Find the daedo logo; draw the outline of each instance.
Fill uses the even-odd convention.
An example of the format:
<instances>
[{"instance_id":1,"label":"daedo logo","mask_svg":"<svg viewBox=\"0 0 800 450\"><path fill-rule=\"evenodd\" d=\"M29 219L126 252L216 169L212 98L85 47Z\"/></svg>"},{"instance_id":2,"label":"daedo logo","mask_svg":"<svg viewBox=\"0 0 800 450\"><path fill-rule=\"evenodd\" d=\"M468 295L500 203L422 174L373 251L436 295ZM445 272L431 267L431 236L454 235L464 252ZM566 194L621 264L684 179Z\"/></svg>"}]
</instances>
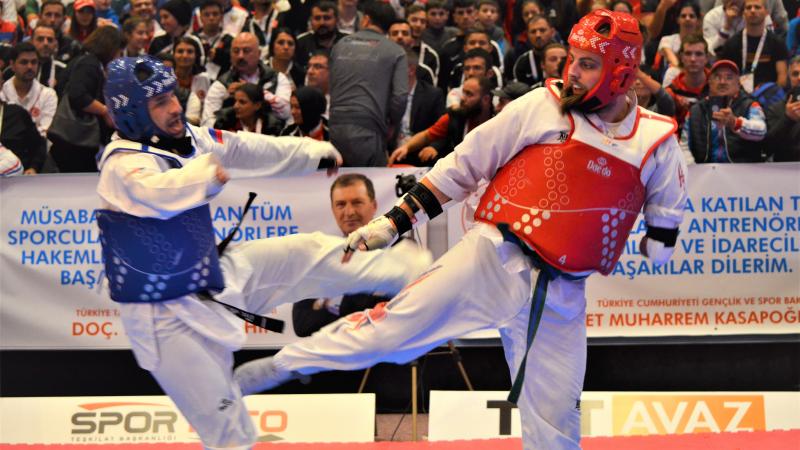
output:
<instances>
[{"instance_id":1,"label":"daedo logo","mask_svg":"<svg viewBox=\"0 0 800 450\"><path fill-rule=\"evenodd\" d=\"M612 171L607 165L607 161L605 157L600 157L595 160L589 160L587 164L587 169L592 172L602 176L608 178L612 175Z\"/></svg>"},{"instance_id":2,"label":"daedo logo","mask_svg":"<svg viewBox=\"0 0 800 450\"><path fill-rule=\"evenodd\" d=\"M615 395L612 400L613 422L613 435L687 434L692 433L715 432L758 431L766 430L764 399L762 395L633 395Z\"/></svg>"}]
</instances>

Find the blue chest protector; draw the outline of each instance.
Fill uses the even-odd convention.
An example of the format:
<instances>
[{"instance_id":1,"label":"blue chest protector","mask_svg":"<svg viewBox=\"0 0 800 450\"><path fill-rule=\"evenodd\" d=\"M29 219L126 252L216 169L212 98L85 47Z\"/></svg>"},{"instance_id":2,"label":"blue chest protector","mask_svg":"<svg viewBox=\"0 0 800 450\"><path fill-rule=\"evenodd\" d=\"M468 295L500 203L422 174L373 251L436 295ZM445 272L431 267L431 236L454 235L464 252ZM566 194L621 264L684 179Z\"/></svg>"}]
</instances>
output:
<instances>
[{"instance_id":1,"label":"blue chest protector","mask_svg":"<svg viewBox=\"0 0 800 450\"><path fill-rule=\"evenodd\" d=\"M183 212L169 219L143 218L120 212L105 210L96 210L96 218L99 226L107 279L112 300L123 303L159 302L178 298L188 294L206 291L220 291L224 289L224 280L217 253L209 205L205 204ZM176 159L150 151L145 145L140 149L119 148L112 151L143 151L165 158L174 166L181 166Z\"/></svg>"}]
</instances>

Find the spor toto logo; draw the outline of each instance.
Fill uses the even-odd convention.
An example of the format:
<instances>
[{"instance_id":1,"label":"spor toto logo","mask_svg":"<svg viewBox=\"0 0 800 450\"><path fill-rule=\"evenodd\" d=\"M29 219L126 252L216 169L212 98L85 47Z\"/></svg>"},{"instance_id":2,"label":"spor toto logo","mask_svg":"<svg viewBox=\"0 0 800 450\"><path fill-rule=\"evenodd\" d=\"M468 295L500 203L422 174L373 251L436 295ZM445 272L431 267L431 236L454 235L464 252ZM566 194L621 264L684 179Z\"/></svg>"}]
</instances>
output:
<instances>
[{"instance_id":1,"label":"spor toto logo","mask_svg":"<svg viewBox=\"0 0 800 450\"><path fill-rule=\"evenodd\" d=\"M179 415L168 405L156 403L132 402L104 402L77 405L85 412L77 412L71 415L71 422L73 426L70 431L73 439L82 437L86 438L90 436L99 437L119 437L121 441L125 440L124 435L133 435L145 437L141 435L151 435L152 440L169 440L168 435L174 435Z\"/></svg>"}]
</instances>

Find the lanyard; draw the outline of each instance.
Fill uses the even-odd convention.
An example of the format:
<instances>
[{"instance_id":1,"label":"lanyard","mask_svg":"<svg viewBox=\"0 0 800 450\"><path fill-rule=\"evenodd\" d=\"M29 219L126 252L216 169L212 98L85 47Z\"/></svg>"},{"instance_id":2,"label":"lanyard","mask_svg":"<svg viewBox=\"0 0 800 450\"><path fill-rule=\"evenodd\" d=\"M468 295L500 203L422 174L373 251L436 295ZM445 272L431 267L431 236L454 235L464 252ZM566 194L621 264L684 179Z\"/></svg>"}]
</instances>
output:
<instances>
[{"instance_id":1,"label":"lanyard","mask_svg":"<svg viewBox=\"0 0 800 450\"><path fill-rule=\"evenodd\" d=\"M754 59L751 68L750 73L754 73L757 67L763 48L766 39L767 31L768 30L764 29L755 52ZM742 71L746 73L747 36L746 30L742 30Z\"/></svg>"}]
</instances>

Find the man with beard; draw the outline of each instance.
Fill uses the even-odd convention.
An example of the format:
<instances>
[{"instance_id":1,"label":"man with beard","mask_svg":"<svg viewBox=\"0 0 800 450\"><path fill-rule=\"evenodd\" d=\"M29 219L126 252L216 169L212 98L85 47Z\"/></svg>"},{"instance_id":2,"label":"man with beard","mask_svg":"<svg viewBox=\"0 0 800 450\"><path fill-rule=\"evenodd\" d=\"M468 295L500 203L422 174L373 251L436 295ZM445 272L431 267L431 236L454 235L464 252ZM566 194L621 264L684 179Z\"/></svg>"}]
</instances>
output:
<instances>
[{"instance_id":1,"label":"man with beard","mask_svg":"<svg viewBox=\"0 0 800 450\"><path fill-rule=\"evenodd\" d=\"M455 61L455 65L451 66L446 79L442 81L447 84L445 91L448 92L459 87L467 77L464 70L465 61L470 52L475 49L480 49L487 53L489 57L486 76L490 78L495 86L502 87L502 82L504 78L503 73L504 68L500 62L501 60L496 42L492 41L486 31L477 29L472 29L467 31L464 37L462 50Z\"/></svg>"},{"instance_id":2,"label":"man with beard","mask_svg":"<svg viewBox=\"0 0 800 450\"><path fill-rule=\"evenodd\" d=\"M321 0L311 7L310 23L311 30L297 36L296 42L295 63L304 68L307 66L309 59L314 52L319 49L331 50L334 45L341 39L347 35L338 30L337 25L338 15L337 4L327 0Z\"/></svg>"},{"instance_id":3,"label":"man with beard","mask_svg":"<svg viewBox=\"0 0 800 450\"><path fill-rule=\"evenodd\" d=\"M64 63L68 62L70 59L78 55L81 51L81 44L64 33L64 23L66 19L66 8L60 0L46 0L42 3L40 16L38 24L49 26L55 30L57 38L57 50L55 54L55 58Z\"/></svg>"},{"instance_id":4,"label":"man with beard","mask_svg":"<svg viewBox=\"0 0 800 450\"><path fill-rule=\"evenodd\" d=\"M503 88L502 77L496 70L497 68L491 65L491 55L481 48L473 48L465 53L461 67L462 71L459 76L460 82L458 86L454 87L446 92L446 107L451 108L457 108L461 100L464 80L475 77L484 77L488 78L492 88Z\"/></svg>"},{"instance_id":5,"label":"man with beard","mask_svg":"<svg viewBox=\"0 0 800 450\"><path fill-rule=\"evenodd\" d=\"M57 50L57 36L54 29L45 25L37 25L34 29L32 34L31 41L35 48L39 59L39 72L37 78L43 85L51 88L55 88L58 81L60 80L61 74L66 67L64 63L55 59L54 56Z\"/></svg>"},{"instance_id":6,"label":"man with beard","mask_svg":"<svg viewBox=\"0 0 800 450\"><path fill-rule=\"evenodd\" d=\"M231 43L231 69L222 75L211 85L204 101L201 123L205 126L213 126L218 110L233 105L233 92L241 85L248 82L256 84L263 89L265 101L269 103L272 112L278 119L285 120L289 118L291 114L290 109L291 83L285 75L270 68L260 61L260 56L257 37L251 33L241 32Z\"/></svg>"},{"instance_id":7,"label":"man with beard","mask_svg":"<svg viewBox=\"0 0 800 450\"><path fill-rule=\"evenodd\" d=\"M352 292L397 292L430 262L430 256L415 245L399 245L377 255L364 255L350 267L340 264L342 238L315 233L252 240L228 246L229 238L216 246L209 202L218 195L232 176L282 176L306 174L341 163L341 155L328 143L307 138L275 137L245 132L234 133L186 124L174 90L178 82L171 70L151 56L119 58L111 62L104 94L120 138L105 147L98 162L100 173L97 189L104 209L97 211L111 299L116 301L138 365L150 372L198 434L206 449L251 449L257 437L240 389L232 378L233 353L246 341L242 319L254 320L252 313L263 314L279 305L310 297L330 297ZM279 331L276 321L262 316L261 325ZM241 217L249 216L247 203Z\"/></svg>"},{"instance_id":8,"label":"man with beard","mask_svg":"<svg viewBox=\"0 0 800 450\"><path fill-rule=\"evenodd\" d=\"M655 264L665 263L673 252L686 202L685 165L674 135L675 121L642 110L629 92L641 54L642 40L637 21L627 14L598 10L584 16L569 35L570 55L563 82L553 79L545 89L537 89L509 104L504 111L468 134L454 152L444 158L387 213L349 235L344 260L358 250L386 247L412 228L428 221L476 191L481 180L490 180L474 215L477 223L420 278L384 306L337 321L314 335L285 346L276 356L242 365L234 374L245 394L273 387L292 377L292 370L306 375L325 370L356 370L382 361L402 363L413 359L448 340L480 329L499 328L513 382L509 400L519 405L524 449L580 449L580 399L586 363L585 277L594 272L612 273L639 212L643 210L647 230L639 249Z\"/></svg>"},{"instance_id":9,"label":"man with beard","mask_svg":"<svg viewBox=\"0 0 800 450\"><path fill-rule=\"evenodd\" d=\"M408 17L408 21L404 20L399 20L392 24L388 31L388 38L407 50L412 50L418 55L417 68L419 79L431 84L436 85L438 80L439 72L439 55L433 48L421 40L422 31L425 29L425 11L423 7L417 4L413 4L407 8L406 13Z\"/></svg>"},{"instance_id":10,"label":"man with beard","mask_svg":"<svg viewBox=\"0 0 800 450\"><path fill-rule=\"evenodd\" d=\"M543 16L536 16L527 23L527 33L530 46L530 50L515 58L508 76L510 79L532 85L545 80L547 76L541 70L540 64L542 59L545 47L554 42L555 29L551 24L549 19ZM508 59L513 59L512 55Z\"/></svg>"},{"instance_id":11,"label":"man with beard","mask_svg":"<svg viewBox=\"0 0 800 450\"><path fill-rule=\"evenodd\" d=\"M464 83L461 90L461 99L459 105L441 116L438 121L428 128L414 135L406 144L399 147L390 155L389 164L397 162L411 164L418 166L431 166L440 159L452 152L455 146L459 144L467 133L492 117L492 84L486 76L469 77Z\"/></svg>"},{"instance_id":12,"label":"man with beard","mask_svg":"<svg viewBox=\"0 0 800 450\"><path fill-rule=\"evenodd\" d=\"M0 99L7 103L20 105L29 113L42 137L46 136L47 130L51 124L56 111L58 100L55 90L41 84L36 78L39 66L39 58L35 48L30 42L23 42L14 47L11 57L10 67L15 75L3 84L0 94Z\"/></svg>"},{"instance_id":13,"label":"man with beard","mask_svg":"<svg viewBox=\"0 0 800 450\"><path fill-rule=\"evenodd\" d=\"M546 80L550 78L561 78L561 74L568 55L567 49L564 45L557 43L551 43L546 46L543 51L540 63L540 67L543 78L542 81L531 86L532 89L542 87L546 87Z\"/></svg>"}]
</instances>

